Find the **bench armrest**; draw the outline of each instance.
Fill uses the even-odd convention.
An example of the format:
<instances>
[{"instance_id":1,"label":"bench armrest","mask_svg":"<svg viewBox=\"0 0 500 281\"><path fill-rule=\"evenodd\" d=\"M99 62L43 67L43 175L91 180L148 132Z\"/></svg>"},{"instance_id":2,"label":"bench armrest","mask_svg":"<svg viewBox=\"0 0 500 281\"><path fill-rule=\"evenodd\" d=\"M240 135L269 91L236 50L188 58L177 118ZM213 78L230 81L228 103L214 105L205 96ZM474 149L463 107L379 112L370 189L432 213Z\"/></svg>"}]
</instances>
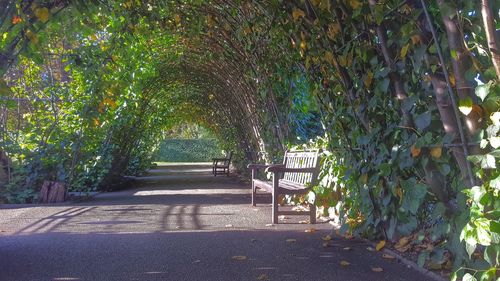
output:
<instances>
[{"instance_id":1,"label":"bench armrest","mask_svg":"<svg viewBox=\"0 0 500 281\"><path fill-rule=\"evenodd\" d=\"M230 160L228 158L212 158L213 161L223 161Z\"/></svg>"},{"instance_id":2,"label":"bench armrest","mask_svg":"<svg viewBox=\"0 0 500 281\"><path fill-rule=\"evenodd\" d=\"M249 169L256 170L261 169L265 169L271 166L272 165L258 164L248 164L247 167Z\"/></svg>"},{"instance_id":3,"label":"bench armrest","mask_svg":"<svg viewBox=\"0 0 500 281\"><path fill-rule=\"evenodd\" d=\"M283 165L275 165L268 167L266 170L266 172L278 173L313 173L317 171L317 168L287 168Z\"/></svg>"}]
</instances>

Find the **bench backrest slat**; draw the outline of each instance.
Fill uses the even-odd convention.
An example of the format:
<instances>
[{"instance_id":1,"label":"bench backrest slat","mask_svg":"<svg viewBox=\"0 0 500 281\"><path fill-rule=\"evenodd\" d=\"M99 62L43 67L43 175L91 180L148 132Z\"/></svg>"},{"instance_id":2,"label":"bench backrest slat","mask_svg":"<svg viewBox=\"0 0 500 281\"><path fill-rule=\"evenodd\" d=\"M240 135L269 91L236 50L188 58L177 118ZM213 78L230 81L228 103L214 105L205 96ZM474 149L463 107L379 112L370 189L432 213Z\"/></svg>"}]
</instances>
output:
<instances>
[{"instance_id":1,"label":"bench backrest slat","mask_svg":"<svg viewBox=\"0 0 500 281\"><path fill-rule=\"evenodd\" d=\"M301 185L306 185L317 179L320 167L319 155L319 151L292 151L285 153L284 160L283 164L288 168L315 168L314 173L284 173L283 178L284 181Z\"/></svg>"}]
</instances>

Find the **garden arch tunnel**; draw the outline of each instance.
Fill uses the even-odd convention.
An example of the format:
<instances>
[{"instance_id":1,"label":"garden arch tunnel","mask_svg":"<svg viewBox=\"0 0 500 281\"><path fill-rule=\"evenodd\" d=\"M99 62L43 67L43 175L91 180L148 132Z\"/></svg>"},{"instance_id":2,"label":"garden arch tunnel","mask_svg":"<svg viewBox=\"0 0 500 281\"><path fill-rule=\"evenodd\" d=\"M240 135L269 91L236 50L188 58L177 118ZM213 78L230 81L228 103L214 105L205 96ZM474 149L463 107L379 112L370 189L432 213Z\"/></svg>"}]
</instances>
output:
<instances>
[{"instance_id":1,"label":"garden arch tunnel","mask_svg":"<svg viewBox=\"0 0 500 281\"><path fill-rule=\"evenodd\" d=\"M45 178L65 180L77 188L95 187L120 174L138 171L148 163L151 148L157 143L164 127L184 119L199 123L212 130L227 146L250 160L252 151L265 151L269 162L300 135L302 144L308 138L324 135L307 145L326 148L331 153L323 171L329 180L318 196L327 205L343 206L353 222L364 222L350 227L366 233L390 237L396 230L411 232L419 225L416 214L432 203L444 210L439 214L450 228L442 237L456 242L451 250L458 258L465 255L459 241L451 232L460 233L455 218L471 204L482 210L473 199L463 195L464 188L489 195L488 208L495 209L497 178L499 114L498 102L500 63L497 52L499 44L495 28L498 24L498 4L490 1L448 1L440 0L398 1L321 0L265 1L246 0L114 1L11 1L7 0L0 15L0 75L2 145L19 169L3 158L9 178L20 179L20 191L38 185ZM470 233L491 231L469 222L468 251L487 240L479 241ZM310 128L319 124L324 128L301 135L296 128ZM474 219L498 221L484 216ZM423 191L415 194L415 185ZM484 182L481 188L470 189ZM478 212L470 216L483 216Z\"/></svg>"}]
</instances>

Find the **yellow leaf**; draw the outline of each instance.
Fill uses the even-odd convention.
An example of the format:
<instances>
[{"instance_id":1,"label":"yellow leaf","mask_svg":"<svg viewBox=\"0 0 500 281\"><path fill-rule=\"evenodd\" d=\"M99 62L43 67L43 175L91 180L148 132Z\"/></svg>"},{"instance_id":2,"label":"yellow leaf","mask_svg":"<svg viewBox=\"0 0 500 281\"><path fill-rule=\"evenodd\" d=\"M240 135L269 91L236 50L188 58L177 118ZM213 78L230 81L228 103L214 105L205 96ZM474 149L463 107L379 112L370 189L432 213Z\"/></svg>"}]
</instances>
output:
<instances>
[{"instance_id":1,"label":"yellow leaf","mask_svg":"<svg viewBox=\"0 0 500 281\"><path fill-rule=\"evenodd\" d=\"M339 63L340 65L345 67L346 65L347 67L347 60L346 56L339 56Z\"/></svg>"},{"instance_id":2,"label":"yellow leaf","mask_svg":"<svg viewBox=\"0 0 500 281\"><path fill-rule=\"evenodd\" d=\"M400 199L399 202L400 206L402 204L403 196L403 192L401 187L399 185L396 189L396 194L399 198Z\"/></svg>"},{"instance_id":3,"label":"yellow leaf","mask_svg":"<svg viewBox=\"0 0 500 281\"><path fill-rule=\"evenodd\" d=\"M449 73L449 78L450 84L453 86L451 87L455 87L456 83L456 81L453 73Z\"/></svg>"},{"instance_id":4,"label":"yellow leaf","mask_svg":"<svg viewBox=\"0 0 500 281\"><path fill-rule=\"evenodd\" d=\"M442 147L440 146L438 147L433 147L430 152L431 156L434 158L439 159L441 157L442 153Z\"/></svg>"},{"instance_id":5,"label":"yellow leaf","mask_svg":"<svg viewBox=\"0 0 500 281\"><path fill-rule=\"evenodd\" d=\"M294 243L298 240L294 239L286 239L286 242L289 243Z\"/></svg>"},{"instance_id":6,"label":"yellow leaf","mask_svg":"<svg viewBox=\"0 0 500 281\"><path fill-rule=\"evenodd\" d=\"M349 266L350 264L350 262L343 260L341 262L340 260L340 265L343 266Z\"/></svg>"},{"instance_id":7,"label":"yellow leaf","mask_svg":"<svg viewBox=\"0 0 500 281\"><path fill-rule=\"evenodd\" d=\"M383 272L383 269L380 267L373 267L370 269L374 272Z\"/></svg>"},{"instance_id":8,"label":"yellow leaf","mask_svg":"<svg viewBox=\"0 0 500 281\"><path fill-rule=\"evenodd\" d=\"M300 47L303 52L307 47L307 44L305 40L302 40L300 44Z\"/></svg>"},{"instance_id":9,"label":"yellow leaf","mask_svg":"<svg viewBox=\"0 0 500 281\"><path fill-rule=\"evenodd\" d=\"M332 237L330 235L326 235L322 237L323 242L324 241L328 241L332 240Z\"/></svg>"},{"instance_id":10,"label":"yellow leaf","mask_svg":"<svg viewBox=\"0 0 500 281\"><path fill-rule=\"evenodd\" d=\"M25 34L28 39L34 44L38 44L39 40L38 36L34 32L29 29L28 29Z\"/></svg>"},{"instance_id":11,"label":"yellow leaf","mask_svg":"<svg viewBox=\"0 0 500 281\"><path fill-rule=\"evenodd\" d=\"M401 50L400 56L401 58L405 58L408 51L409 45L410 44L406 44Z\"/></svg>"},{"instance_id":12,"label":"yellow leaf","mask_svg":"<svg viewBox=\"0 0 500 281\"><path fill-rule=\"evenodd\" d=\"M362 6L362 3L358 0L350 0L349 2L350 6L354 9L357 9Z\"/></svg>"},{"instance_id":13,"label":"yellow leaf","mask_svg":"<svg viewBox=\"0 0 500 281\"><path fill-rule=\"evenodd\" d=\"M383 254L382 257L386 259L395 259L395 257L391 255L387 254Z\"/></svg>"},{"instance_id":14,"label":"yellow leaf","mask_svg":"<svg viewBox=\"0 0 500 281\"><path fill-rule=\"evenodd\" d=\"M415 158L419 156L421 152L421 149L420 148L416 148L416 146L414 145L412 145L411 150L411 154L413 158Z\"/></svg>"},{"instance_id":15,"label":"yellow leaf","mask_svg":"<svg viewBox=\"0 0 500 281\"><path fill-rule=\"evenodd\" d=\"M256 278L259 280L268 280L269 278L270 277L266 274L264 273L258 276L260 277Z\"/></svg>"},{"instance_id":16,"label":"yellow leaf","mask_svg":"<svg viewBox=\"0 0 500 281\"><path fill-rule=\"evenodd\" d=\"M398 242L394 245L395 249L399 251L400 252L406 252L411 246L410 241L410 237L401 237Z\"/></svg>"},{"instance_id":17,"label":"yellow leaf","mask_svg":"<svg viewBox=\"0 0 500 281\"><path fill-rule=\"evenodd\" d=\"M34 10L34 13L38 20L39 20L44 23L48 21L49 17L49 12L48 8L44 7L42 8L38 8Z\"/></svg>"},{"instance_id":18,"label":"yellow leaf","mask_svg":"<svg viewBox=\"0 0 500 281\"><path fill-rule=\"evenodd\" d=\"M340 31L340 25L337 23L331 23L333 24L329 24L328 27L327 35L329 39L333 40L335 37Z\"/></svg>"},{"instance_id":19,"label":"yellow leaf","mask_svg":"<svg viewBox=\"0 0 500 281\"><path fill-rule=\"evenodd\" d=\"M413 45L417 45L421 40L419 35L414 35L410 37L411 41L412 41Z\"/></svg>"},{"instance_id":20,"label":"yellow leaf","mask_svg":"<svg viewBox=\"0 0 500 281\"><path fill-rule=\"evenodd\" d=\"M366 184L368 180L368 175L366 174L362 174L364 175L361 175L360 179L361 183Z\"/></svg>"},{"instance_id":21,"label":"yellow leaf","mask_svg":"<svg viewBox=\"0 0 500 281\"><path fill-rule=\"evenodd\" d=\"M323 9L321 10L330 12L331 10L331 1L329 0L321 0L320 3L320 9Z\"/></svg>"},{"instance_id":22,"label":"yellow leaf","mask_svg":"<svg viewBox=\"0 0 500 281\"><path fill-rule=\"evenodd\" d=\"M174 19L177 25L178 24L181 22L181 18L180 15L176 14L174 18Z\"/></svg>"},{"instance_id":23,"label":"yellow leaf","mask_svg":"<svg viewBox=\"0 0 500 281\"><path fill-rule=\"evenodd\" d=\"M316 231L316 229L314 228L309 228L311 229L306 229L305 232L308 233L315 233Z\"/></svg>"},{"instance_id":24,"label":"yellow leaf","mask_svg":"<svg viewBox=\"0 0 500 281\"><path fill-rule=\"evenodd\" d=\"M377 251L380 251L385 246L386 242L385 240L382 240L378 243L377 243L376 247L375 247Z\"/></svg>"},{"instance_id":25,"label":"yellow leaf","mask_svg":"<svg viewBox=\"0 0 500 281\"><path fill-rule=\"evenodd\" d=\"M300 9L294 9L292 12L292 16L295 21L296 21L302 17L305 17L305 13Z\"/></svg>"},{"instance_id":26,"label":"yellow leaf","mask_svg":"<svg viewBox=\"0 0 500 281\"><path fill-rule=\"evenodd\" d=\"M334 64L334 58L332 52L328 51L326 53L325 51L324 60L327 62L332 65Z\"/></svg>"},{"instance_id":27,"label":"yellow leaf","mask_svg":"<svg viewBox=\"0 0 500 281\"><path fill-rule=\"evenodd\" d=\"M214 19L212 15L208 15L207 18L206 23L207 21L207 25L208 27L212 27L216 24L215 23Z\"/></svg>"},{"instance_id":28,"label":"yellow leaf","mask_svg":"<svg viewBox=\"0 0 500 281\"><path fill-rule=\"evenodd\" d=\"M364 81L364 84L366 88L369 88L371 86L373 79L373 73L370 71L368 71L367 75Z\"/></svg>"},{"instance_id":29,"label":"yellow leaf","mask_svg":"<svg viewBox=\"0 0 500 281\"><path fill-rule=\"evenodd\" d=\"M247 258L246 256L242 256L238 255L236 256L232 256L232 259L235 260L242 261L247 259Z\"/></svg>"}]
</instances>

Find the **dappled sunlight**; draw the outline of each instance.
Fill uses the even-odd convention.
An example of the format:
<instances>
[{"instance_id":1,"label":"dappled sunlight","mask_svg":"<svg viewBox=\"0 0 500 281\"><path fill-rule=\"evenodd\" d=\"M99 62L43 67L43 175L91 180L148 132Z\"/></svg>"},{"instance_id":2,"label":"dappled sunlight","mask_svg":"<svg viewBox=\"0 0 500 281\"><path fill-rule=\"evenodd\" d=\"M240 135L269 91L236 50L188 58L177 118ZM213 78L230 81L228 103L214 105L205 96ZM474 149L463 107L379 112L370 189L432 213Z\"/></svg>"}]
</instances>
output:
<instances>
[{"instance_id":1,"label":"dappled sunlight","mask_svg":"<svg viewBox=\"0 0 500 281\"><path fill-rule=\"evenodd\" d=\"M183 189L181 190L148 190L138 191L133 194L133 196L150 196L171 195L180 195L203 194L249 194L249 189Z\"/></svg>"},{"instance_id":2,"label":"dappled sunlight","mask_svg":"<svg viewBox=\"0 0 500 281\"><path fill-rule=\"evenodd\" d=\"M277 231L227 231L147 233L116 233L110 234L88 233L49 233L10 237L0 241L2 247L0 280L156 280L215 280L219 281L240 280L292 280L296 281L309 280L320 281L343 280L406 281L429 280L424 276L404 266L399 266L397 261L384 259L381 253L367 253L367 243L362 241L346 240L339 237L334 238L337 243L326 250L321 242L321 238L328 230L319 231L313 234L295 230ZM373 274L372 267L384 268L383 272ZM349 261L351 266L343 266L342 261ZM349 247L349 252L342 249Z\"/></svg>"}]
</instances>

